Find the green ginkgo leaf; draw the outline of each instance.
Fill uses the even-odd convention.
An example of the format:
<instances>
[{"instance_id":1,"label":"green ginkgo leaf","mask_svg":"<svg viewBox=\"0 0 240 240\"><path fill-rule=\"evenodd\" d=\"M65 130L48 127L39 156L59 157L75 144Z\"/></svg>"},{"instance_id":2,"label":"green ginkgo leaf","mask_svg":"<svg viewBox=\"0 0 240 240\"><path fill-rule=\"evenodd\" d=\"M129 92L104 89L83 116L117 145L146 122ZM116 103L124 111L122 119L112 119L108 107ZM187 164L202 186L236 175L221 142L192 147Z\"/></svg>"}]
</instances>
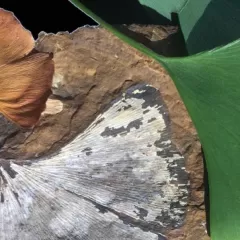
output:
<instances>
[{"instance_id":1,"label":"green ginkgo leaf","mask_svg":"<svg viewBox=\"0 0 240 240\"><path fill-rule=\"evenodd\" d=\"M236 240L240 239L240 171L240 136L239 132L240 114L240 78L239 74L240 64L240 42L239 40L226 46L191 57L175 59L163 59L163 63L171 76L183 100L194 123L204 150L209 177L210 201L210 218L211 238L214 240Z\"/></svg>"},{"instance_id":2,"label":"green ginkgo leaf","mask_svg":"<svg viewBox=\"0 0 240 240\"><path fill-rule=\"evenodd\" d=\"M184 58L166 58L161 56L135 41L124 35L111 25L104 21L80 2L76 0L70 0L73 4L124 41L149 56L153 58L165 67L171 76L185 104L198 132L205 154L209 176L210 198L210 216L211 238L214 240L236 240L240 239L240 136L240 49L240 40L237 40L225 46Z\"/></svg>"}]
</instances>

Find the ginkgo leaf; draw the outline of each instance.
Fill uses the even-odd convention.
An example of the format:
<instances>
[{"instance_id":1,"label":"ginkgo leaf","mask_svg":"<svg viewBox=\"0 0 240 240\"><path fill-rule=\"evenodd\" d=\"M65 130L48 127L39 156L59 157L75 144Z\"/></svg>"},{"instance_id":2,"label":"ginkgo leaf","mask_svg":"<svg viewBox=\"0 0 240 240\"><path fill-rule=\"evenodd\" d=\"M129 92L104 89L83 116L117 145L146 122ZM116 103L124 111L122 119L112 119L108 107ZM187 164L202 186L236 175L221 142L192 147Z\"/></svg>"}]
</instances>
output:
<instances>
[{"instance_id":1,"label":"ginkgo leaf","mask_svg":"<svg viewBox=\"0 0 240 240\"><path fill-rule=\"evenodd\" d=\"M0 8L0 50L1 48L0 55L0 66L9 62L19 59L24 56L28 54L34 47L34 40L30 32L25 29L21 24L15 17L13 13Z\"/></svg>"},{"instance_id":2,"label":"ginkgo leaf","mask_svg":"<svg viewBox=\"0 0 240 240\"><path fill-rule=\"evenodd\" d=\"M0 111L7 117L21 126L26 127L34 125L38 120L42 112L45 108L46 101L51 93L51 81L53 73L53 69L52 56L44 53L36 53L21 59L8 64L4 65L0 67L0 87L1 91L0 96Z\"/></svg>"},{"instance_id":3,"label":"ginkgo leaf","mask_svg":"<svg viewBox=\"0 0 240 240\"><path fill-rule=\"evenodd\" d=\"M77 239L94 240L98 239L105 240L166 240L167 230L181 225L184 219L188 194L188 175L184 166L184 159L172 143L167 111L158 90L146 84L138 84L128 89L120 96L112 101L95 119L88 128L54 155L22 161L6 160L0 159L0 183L4 183L0 190L0 239L15 240L36 240L49 239L53 240L66 239L73 240Z\"/></svg>"},{"instance_id":4,"label":"ginkgo leaf","mask_svg":"<svg viewBox=\"0 0 240 240\"><path fill-rule=\"evenodd\" d=\"M52 79L54 71L54 67L52 59L52 54L33 51L34 44L34 40L30 32L23 28L19 21L15 18L13 14L0 8L0 112L2 113L11 120L23 127L29 127L37 123L42 112L45 108L46 101L51 93L51 89Z\"/></svg>"}]
</instances>

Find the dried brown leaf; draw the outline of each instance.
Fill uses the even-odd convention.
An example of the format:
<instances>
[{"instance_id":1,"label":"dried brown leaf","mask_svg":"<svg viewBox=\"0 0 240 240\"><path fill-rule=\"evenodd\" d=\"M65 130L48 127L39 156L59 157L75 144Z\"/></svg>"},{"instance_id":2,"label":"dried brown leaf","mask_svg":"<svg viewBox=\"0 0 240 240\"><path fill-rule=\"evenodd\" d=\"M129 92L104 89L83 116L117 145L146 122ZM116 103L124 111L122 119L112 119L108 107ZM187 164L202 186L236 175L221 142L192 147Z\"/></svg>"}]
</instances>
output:
<instances>
[{"instance_id":1,"label":"dried brown leaf","mask_svg":"<svg viewBox=\"0 0 240 240\"><path fill-rule=\"evenodd\" d=\"M43 110L45 109L45 105L48 98L51 93L51 87L54 70L54 65L52 59L52 54L46 53L40 53L36 51L32 51L34 46L34 40L30 32L26 30L11 12L0 9L0 111L11 120L23 127L29 127L37 123Z\"/></svg>"}]
</instances>

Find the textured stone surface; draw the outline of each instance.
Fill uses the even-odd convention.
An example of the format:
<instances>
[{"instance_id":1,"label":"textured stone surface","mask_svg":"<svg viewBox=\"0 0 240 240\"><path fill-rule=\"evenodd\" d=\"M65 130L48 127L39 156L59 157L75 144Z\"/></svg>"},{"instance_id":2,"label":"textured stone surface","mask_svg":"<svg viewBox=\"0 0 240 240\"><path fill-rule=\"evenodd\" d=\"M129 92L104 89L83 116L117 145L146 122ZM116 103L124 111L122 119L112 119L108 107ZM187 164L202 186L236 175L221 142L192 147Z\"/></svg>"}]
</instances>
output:
<instances>
[{"instance_id":1,"label":"textured stone surface","mask_svg":"<svg viewBox=\"0 0 240 240\"><path fill-rule=\"evenodd\" d=\"M45 212L49 212L51 207L57 209L51 217L51 233L60 238L68 239L95 239L95 233L102 237L97 239L154 239L203 240L208 239L205 230L205 218L203 200L203 174L201 150L195 130L183 104L170 78L162 68L154 62L123 43L103 29L94 27L81 28L70 34L66 33L52 34L41 33L36 46L40 50L54 52L54 58L56 69L53 85L53 94L46 110L37 126L29 130L20 129L14 126L3 139L0 157L5 159L10 158L18 159L19 164L13 164L14 171L20 171L16 178L26 176L42 186L49 190L48 204L53 188L59 202L54 201L40 212L30 216L35 220ZM112 188L102 174L104 165L98 166L98 162L89 162L89 166L78 165L78 171L83 171L86 175L81 175L82 182L89 183L89 173L82 170L92 169L91 174L99 181L91 181L92 187L76 189L76 180L66 181L67 191L63 191L64 179L70 178L70 170L66 171L67 164L73 164L76 154L66 163L70 155L63 152L67 149L71 150L71 146L75 146L76 140L72 141L76 136L81 139L80 150L84 160L93 159L95 143L91 140L90 144L82 149L84 134L91 128L93 121L103 113L112 101L117 99L131 86L143 83L150 84L159 91L170 120L167 124L169 138L176 154L185 156L185 167L189 173L190 185L190 193L188 201L186 218L179 218L176 225L169 217L171 207L166 203L165 208L169 210L165 219L157 217L156 213L161 210L161 204L153 205L154 199L148 199L140 186L149 188L149 196L153 196L154 182L157 175L149 170L138 178L151 177L145 180L145 186L137 181L132 183L137 186L139 190L135 192L123 178L125 170L118 171L111 167L112 162L102 162L110 164L107 169L112 176ZM160 128L162 114L157 113L145 122L139 119L144 114L136 101L135 107L122 106L130 114L127 124L113 127L114 117L101 133L102 139L109 138L110 143L121 135L130 133L136 138L138 130L143 139L156 142L160 135L156 139L153 131L151 136L143 135L148 128L158 122ZM82 218L75 215L80 212L79 203L89 216L84 218L88 223L82 231L82 238L77 238L80 233L77 227L70 224L74 221L80 225ZM137 173L141 174L141 166L137 157L138 163L127 164L129 170L138 169ZM29 167L21 167L22 159L33 159ZM139 154L141 147L135 139L136 152L129 150L135 157ZM115 196L127 196L123 200L124 204L117 203ZM152 223L155 216L157 224L164 223L160 228ZM2 126L9 126L5 119L0 119ZM132 192L122 189L122 185L128 185ZM71 199L72 207L65 206L68 199ZM135 213L133 212L134 200L141 205L136 205ZM150 147L151 151L142 153L152 154L157 152ZM33 161L37 157L42 157L44 161ZM59 225L59 220L65 217L66 221ZM2 166L9 170L6 164L2 161ZM111 225L111 232L104 231ZM49 180L49 184L42 185L44 181ZM137 88L136 93L141 93L141 88ZM38 188L38 194L43 194L42 190ZM32 176L34 167L37 174ZM160 190L156 188L157 194L161 195ZM163 158L165 152L161 152L160 157ZM119 172L122 178L115 177ZM120 160L119 167L124 167ZM33 184L29 189L36 189ZM52 166L59 163L58 168ZM40 202L34 206L42 206ZM137 115L132 114L138 109ZM29 197L25 202L31 202ZM49 229L42 230L50 233ZM55 187L60 188L57 193ZM99 225L103 229L101 234ZM96 141L98 146L101 141ZM177 210L179 206L172 208ZM97 210L96 206L102 208ZM180 194L180 198L185 196ZM136 134L132 132L133 128Z\"/></svg>"}]
</instances>

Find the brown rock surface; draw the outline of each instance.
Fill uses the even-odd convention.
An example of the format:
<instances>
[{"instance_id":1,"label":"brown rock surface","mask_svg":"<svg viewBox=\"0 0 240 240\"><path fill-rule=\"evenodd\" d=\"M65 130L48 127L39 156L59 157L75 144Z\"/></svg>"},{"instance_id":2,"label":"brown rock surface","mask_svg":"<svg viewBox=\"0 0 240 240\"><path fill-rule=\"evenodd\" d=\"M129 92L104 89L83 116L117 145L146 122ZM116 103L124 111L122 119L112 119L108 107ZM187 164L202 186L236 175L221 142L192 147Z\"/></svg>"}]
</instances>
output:
<instances>
[{"instance_id":1,"label":"brown rock surface","mask_svg":"<svg viewBox=\"0 0 240 240\"><path fill-rule=\"evenodd\" d=\"M205 228L205 216L203 198L203 171L201 149L196 132L190 119L173 83L163 68L152 60L144 56L118 39L102 28L87 27L81 28L70 34L66 33L50 34L41 33L37 42L36 48L42 51L53 52L56 69L53 84L53 94L49 102L46 110L37 126L30 130L24 130L13 126L1 139L2 148L0 153L0 157L20 159L31 158L54 153L80 133L92 122L108 103L129 87L137 83L147 82L159 90L167 106L171 120L172 140L186 160L186 166L190 180L190 194L187 215L183 227L168 232L168 239L189 240L208 240ZM1 129L8 129L9 123L5 119L0 118Z\"/></svg>"}]
</instances>

